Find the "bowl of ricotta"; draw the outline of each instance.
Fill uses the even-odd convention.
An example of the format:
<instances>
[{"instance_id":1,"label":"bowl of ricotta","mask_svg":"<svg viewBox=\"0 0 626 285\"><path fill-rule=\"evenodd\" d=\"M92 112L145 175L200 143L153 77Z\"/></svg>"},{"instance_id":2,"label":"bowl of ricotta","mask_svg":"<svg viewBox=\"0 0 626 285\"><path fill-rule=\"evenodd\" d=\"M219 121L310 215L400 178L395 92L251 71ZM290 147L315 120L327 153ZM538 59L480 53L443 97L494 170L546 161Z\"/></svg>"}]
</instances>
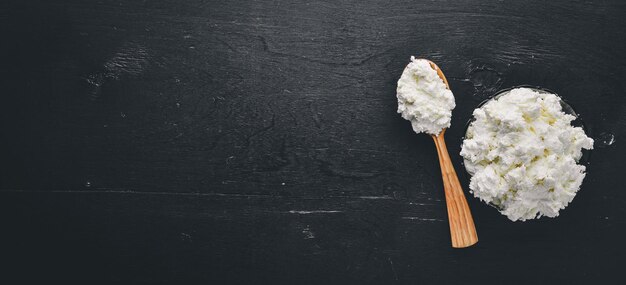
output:
<instances>
[{"instance_id":1,"label":"bowl of ricotta","mask_svg":"<svg viewBox=\"0 0 626 285\"><path fill-rule=\"evenodd\" d=\"M502 91L475 110L463 140L461 152L467 172L471 175L470 184L470 191L474 196L498 209L501 213L513 221L523 221L543 217L555 217L571 202L578 191L586 174L586 167L580 162L584 151L593 149L593 140L587 136L582 126L574 126L573 121L577 119L575 111L555 94L536 88L523 87Z\"/></svg>"}]
</instances>

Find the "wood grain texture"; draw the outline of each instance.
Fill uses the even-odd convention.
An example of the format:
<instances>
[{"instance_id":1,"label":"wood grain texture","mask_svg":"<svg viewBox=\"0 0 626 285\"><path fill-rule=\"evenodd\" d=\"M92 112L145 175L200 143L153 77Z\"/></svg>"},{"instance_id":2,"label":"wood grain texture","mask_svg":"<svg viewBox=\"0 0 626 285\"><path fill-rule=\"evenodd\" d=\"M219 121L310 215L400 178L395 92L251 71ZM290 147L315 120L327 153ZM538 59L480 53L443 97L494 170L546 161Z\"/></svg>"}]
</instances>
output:
<instances>
[{"instance_id":1,"label":"wood grain texture","mask_svg":"<svg viewBox=\"0 0 626 285\"><path fill-rule=\"evenodd\" d=\"M435 143L438 154L442 176L448 215L452 246L456 248L463 248L471 246L478 242L478 238L473 218L461 185L449 155L445 141L445 134L446 128L438 136L431 135Z\"/></svg>"},{"instance_id":2,"label":"wood grain texture","mask_svg":"<svg viewBox=\"0 0 626 285\"><path fill-rule=\"evenodd\" d=\"M47 283L220 284L398 284L609 283L620 274L620 261L626 257L624 169L619 160L626 156L625 72L626 68L626 7L623 1L408 1L194 0L112 1L78 0L59 1L6 1L0 4L3 67L0 71L0 128L0 202L3 254L9 265L3 268L3 280L20 280L11 284ZM482 238L480 244L462 251L450 249L442 181L429 137L415 134L396 112L395 84L411 55L431 59L445 71L456 99L451 128L446 132L449 153L464 188L469 189L459 154L464 127L476 105L500 89L529 83L556 91L576 109L597 141L614 136L615 143L595 145L582 189L559 218L514 224L473 197L467 197Z\"/></svg>"},{"instance_id":3,"label":"wood grain texture","mask_svg":"<svg viewBox=\"0 0 626 285\"><path fill-rule=\"evenodd\" d=\"M452 247L457 248L463 248L471 246L478 242L478 238L473 218L462 188L448 152L444 137L445 135L446 127L437 135L431 135L434 141L437 150L440 168L441 170L444 189L449 223ZM448 90L450 89L448 81L442 70L433 62L429 61L430 66L436 71Z\"/></svg>"}]
</instances>

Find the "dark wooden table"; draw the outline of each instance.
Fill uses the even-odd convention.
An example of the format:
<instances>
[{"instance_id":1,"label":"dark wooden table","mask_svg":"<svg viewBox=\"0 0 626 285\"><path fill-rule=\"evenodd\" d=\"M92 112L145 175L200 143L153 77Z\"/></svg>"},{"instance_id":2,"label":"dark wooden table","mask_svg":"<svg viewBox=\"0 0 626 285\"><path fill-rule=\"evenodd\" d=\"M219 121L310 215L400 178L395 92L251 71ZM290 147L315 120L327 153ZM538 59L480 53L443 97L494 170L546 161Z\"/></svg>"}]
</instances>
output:
<instances>
[{"instance_id":1,"label":"dark wooden table","mask_svg":"<svg viewBox=\"0 0 626 285\"><path fill-rule=\"evenodd\" d=\"M313 1L92 1L16 1L0 4L0 24L2 31L0 198L2 225L2 279L18 281L4 284L82 283L261 284L602 284L620 276L626 254L626 193L622 143L626 140L625 92L626 42L626 3L622 1ZM458 156L462 134L474 108L498 90L524 84L546 87L563 96L580 114L597 146L590 158L587 177L575 201L556 218L514 223L468 194L480 237L479 245L465 250L451 249L441 180L434 146L429 136L416 135L396 111L395 84L411 54L435 61L447 75L457 103L447 141L465 190L469 185Z\"/></svg>"}]
</instances>

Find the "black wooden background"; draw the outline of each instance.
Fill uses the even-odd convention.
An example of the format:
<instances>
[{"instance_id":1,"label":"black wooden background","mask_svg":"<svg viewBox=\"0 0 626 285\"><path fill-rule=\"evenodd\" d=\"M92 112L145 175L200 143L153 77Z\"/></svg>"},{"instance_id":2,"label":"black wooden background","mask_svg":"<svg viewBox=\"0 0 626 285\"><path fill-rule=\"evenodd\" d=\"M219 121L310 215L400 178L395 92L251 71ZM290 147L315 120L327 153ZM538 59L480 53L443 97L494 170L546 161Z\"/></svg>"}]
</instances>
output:
<instances>
[{"instance_id":1,"label":"black wooden background","mask_svg":"<svg viewBox=\"0 0 626 285\"><path fill-rule=\"evenodd\" d=\"M626 1L374 1L370 0L306 1L192 1L80 1L17 1L0 4L2 62L1 75L0 205L2 221L2 278L5 284L33 284L38 280L75 283L278 284L564 284L601 283L620 276L626 255L626 198L622 143L625 139ZM451 249L441 180L434 145L427 135L416 135L396 112L395 83L411 55L432 59L445 71L457 100L451 127L445 137L466 191L468 183L458 156L462 134L475 106L501 89L524 84L544 87L559 93L579 112L596 142L583 187L571 205L558 218L514 223L469 195L480 239L477 246L463 250Z\"/></svg>"}]
</instances>

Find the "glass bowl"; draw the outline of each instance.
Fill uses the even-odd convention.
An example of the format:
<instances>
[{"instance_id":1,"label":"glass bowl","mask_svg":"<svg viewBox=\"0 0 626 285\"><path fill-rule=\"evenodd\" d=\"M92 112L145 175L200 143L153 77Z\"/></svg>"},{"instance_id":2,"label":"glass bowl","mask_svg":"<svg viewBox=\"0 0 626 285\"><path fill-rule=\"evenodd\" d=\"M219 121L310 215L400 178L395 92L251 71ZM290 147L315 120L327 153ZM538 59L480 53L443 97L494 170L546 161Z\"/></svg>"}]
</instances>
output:
<instances>
[{"instance_id":1,"label":"glass bowl","mask_svg":"<svg viewBox=\"0 0 626 285\"><path fill-rule=\"evenodd\" d=\"M589 137L592 137L583 121L573 107L569 104L560 96L557 93L545 88L526 85L520 85L522 86L517 86L500 90L491 97L481 102L476 108L480 108L487 103L498 98L512 90L518 88L528 88L541 93L547 93L556 95L560 100L560 102L563 112L574 116L576 118L571 123L572 126L577 127L581 127ZM578 163L582 165L588 166L591 153L591 150L582 149L582 155ZM472 116L465 126L465 130L461 139L461 146L467 135L468 130L470 126L474 121L473 114ZM462 163L464 170L464 175L467 181L470 181L471 176L466 166L465 161L462 157ZM498 205L491 203L486 203L489 205L499 210L503 210Z\"/></svg>"}]
</instances>

